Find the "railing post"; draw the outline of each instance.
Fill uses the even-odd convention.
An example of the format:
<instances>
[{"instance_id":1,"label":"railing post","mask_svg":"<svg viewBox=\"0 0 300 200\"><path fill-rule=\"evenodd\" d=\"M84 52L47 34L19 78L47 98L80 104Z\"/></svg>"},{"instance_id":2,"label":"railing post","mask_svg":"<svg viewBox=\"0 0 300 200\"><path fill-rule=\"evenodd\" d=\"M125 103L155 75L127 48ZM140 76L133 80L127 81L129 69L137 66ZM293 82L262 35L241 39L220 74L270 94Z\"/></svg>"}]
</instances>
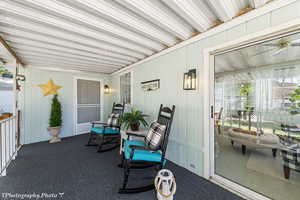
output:
<instances>
[{"instance_id":1,"label":"railing post","mask_svg":"<svg viewBox=\"0 0 300 200\"><path fill-rule=\"evenodd\" d=\"M15 159L17 151L16 142L16 118L14 115L13 117L0 121L0 170L0 176L5 176L7 172L6 170L11 160Z\"/></svg>"},{"instance_id":2,"label":"railing post","mask_svg":"<svg viewBox=\"0 0 300 200\"><path fill-rule=\"evenodd\" d=\"M4 124L0 123L0 132L1 144L0 146L1 152L0 151L1 156L1 170L0 172L2 177L2 173L1 173L5 166L6 159L5 154L6 156L5 147L5 129ZM6 172L5 173L6 175Z\"/></svg>"},{"instance_id":3,"label":"railing post","mask_svg":"<svg viewBox=\"0 0 300 200\"><path fill-rule=\"evenodd\" d=\"M13 118L13 133L12 137L13 141L13 156L12 158L14 161L17 155L16 139L17 135L17 131L16 126L17 126L16 122L16 118Z\"/></svg>"},{"instance_id":4,"label":"railing post","mask_svg":"<svg viewBox=\"0 0 300 200\"><path fill-rule=\"evenodd\" d=\"M3 150L2 145L3 147L2 142L3 144L2 140L3 142L2 135L2 125L0 122L0 177L2 174L1 173L3 168L3 164L2 159L3 161L3 156L2 153L3 155Z\"/></svg>"}]
</instances>

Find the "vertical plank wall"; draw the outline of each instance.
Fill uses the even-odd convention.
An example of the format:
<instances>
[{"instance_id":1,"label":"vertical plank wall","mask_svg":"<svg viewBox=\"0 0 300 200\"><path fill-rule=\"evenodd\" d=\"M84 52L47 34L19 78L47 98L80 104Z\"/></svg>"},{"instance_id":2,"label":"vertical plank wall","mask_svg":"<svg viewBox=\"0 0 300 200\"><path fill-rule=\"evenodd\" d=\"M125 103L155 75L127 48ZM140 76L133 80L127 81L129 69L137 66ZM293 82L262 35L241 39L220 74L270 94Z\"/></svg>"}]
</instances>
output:
<instances>
[{"instance_id":1,"label":"vertical plank wall","mask_svg":"<svg viewBox=\"0 0 300 200\"><path fill-rule=\"evenodd\" d=\"M63 119L63 125L61 133L61 137L74 136L74 125L75 125L73 113L76 112L73 105L74 93L74 87L73 83L74 77L81 77L103 79L102 86L106 84L110 85L110 78L108 75L104 75L92 73L76 73L52 71L33 69L35 68L25 68L26 79L25 88L24 117L24 131L22 135L21 141L25 144L49 140L50 136L46 129L48 125L52 95L44 97L41 89L36 85L40 84L44 84L51 78L55 83L63 87L59 91L59 99L62 105ZM103 117L106 117L111 108L110 95L104 95L104 100L103 104L104 110Z\"/></svg>"},{"instance_id":2,"label":"vertical plank wall","mask_svg":"<svg viewBox=\"0 0 300 200\"><path fill-rule=\"evenodd\" d=\"M207 133L203 132L204 123L203 125L203 98L205 94L203 94L203 64L203 49L221 44L228 41L237 39L248 34L295 19L300 17L300 1L294 3L247 22L225 31L183 47L149 61L136 66L132 69L133 73L133 106L152 116L149 121L155 119L160 104L162 103L167 105L176 104L176 112L169 143L167 154L168 158L178 164L201 176L203 175L203 135ZM197 91L184 91L182 88L183 73L192 68L197 68L197 77L200 83ZM159 78L161 82L161 87L158 91L147 92L143 91L140 86L140 82L146 81ZM119 97L119 74L112 76L112 85L114 90L113 99L118 101Z\"/></svg>"}]
</instances>

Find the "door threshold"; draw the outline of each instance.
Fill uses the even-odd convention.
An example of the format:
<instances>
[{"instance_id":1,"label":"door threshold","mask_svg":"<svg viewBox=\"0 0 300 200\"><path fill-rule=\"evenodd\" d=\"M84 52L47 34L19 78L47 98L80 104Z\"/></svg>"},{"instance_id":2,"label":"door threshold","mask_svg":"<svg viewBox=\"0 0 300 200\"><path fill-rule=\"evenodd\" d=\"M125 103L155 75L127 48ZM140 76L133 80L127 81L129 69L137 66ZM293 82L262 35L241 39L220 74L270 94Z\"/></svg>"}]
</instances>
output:
<instances>
[{"instance_id":1,"label":"door threshold","mask_svg":"<svg viewBox=\"0 0 300 200\"><path fill-rule=\"evenodd\" d=\"M209 182L210 181L231 192L247 200L273 200L269 198L254 191L244 187L243 186L231 181L220 176L215 175L215 176L209 178Z\"/></svg>"}]
</instances>

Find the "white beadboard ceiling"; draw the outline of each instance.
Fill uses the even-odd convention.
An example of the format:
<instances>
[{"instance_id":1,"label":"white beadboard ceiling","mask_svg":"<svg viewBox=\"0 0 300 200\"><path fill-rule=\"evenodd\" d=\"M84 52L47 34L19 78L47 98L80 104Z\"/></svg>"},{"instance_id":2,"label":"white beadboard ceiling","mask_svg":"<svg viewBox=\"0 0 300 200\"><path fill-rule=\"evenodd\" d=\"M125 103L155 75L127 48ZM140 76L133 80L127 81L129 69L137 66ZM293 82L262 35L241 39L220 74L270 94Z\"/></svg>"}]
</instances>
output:
<instances>
[{"instance_id":1,"label":"white beadboard ceiling","mask_svg":"<svg viewBox=\"0 0 300 200\"><path fill-rule=\"evenodd\" d=\"M145 58L205 31L222 22L226 22L239 15L242 11L263 6L269 0L149 0L0 0L0 34L20 58L25 65L37 66L48 68L60 68L66 70L77 70L93 72L112 73Z\"/></svg>"}]
</instances>

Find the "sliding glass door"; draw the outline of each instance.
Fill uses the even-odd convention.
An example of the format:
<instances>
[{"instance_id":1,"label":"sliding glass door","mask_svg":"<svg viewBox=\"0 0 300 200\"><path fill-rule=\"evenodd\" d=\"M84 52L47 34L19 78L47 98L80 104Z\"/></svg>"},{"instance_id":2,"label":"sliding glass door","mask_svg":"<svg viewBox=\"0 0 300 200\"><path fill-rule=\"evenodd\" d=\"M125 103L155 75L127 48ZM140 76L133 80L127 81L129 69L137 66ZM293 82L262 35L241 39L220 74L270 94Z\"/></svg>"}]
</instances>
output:
<instances>
[{"instance_id":1,"label":"sliding glass door","mask_svg":"<svg viewBox=\"0 0 300 200\"><path fill-rule=\"evenodd\" d=\"M258 44L215 55L215 86L214 93L215 105L214 158L215 174L249 189L275 200L287 199L292 200L299 199L300 193L300 80L300 33L277 38Z\"/></svg>"}]
</instances>

